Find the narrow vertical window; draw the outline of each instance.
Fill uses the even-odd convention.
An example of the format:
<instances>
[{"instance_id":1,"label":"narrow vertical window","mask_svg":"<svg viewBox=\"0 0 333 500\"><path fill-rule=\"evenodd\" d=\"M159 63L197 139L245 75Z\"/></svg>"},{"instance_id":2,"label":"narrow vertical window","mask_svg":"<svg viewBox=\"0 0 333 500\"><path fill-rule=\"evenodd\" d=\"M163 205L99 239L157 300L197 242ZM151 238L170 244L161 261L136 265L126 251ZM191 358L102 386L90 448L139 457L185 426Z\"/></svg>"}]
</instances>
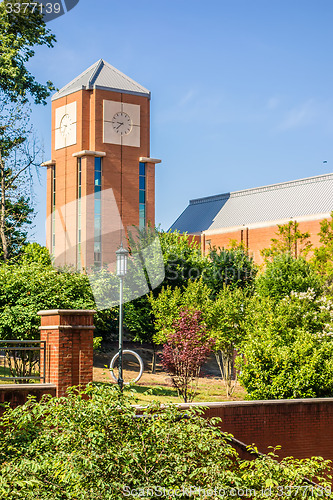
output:
<instances>
[{"instance_id":1,"label":"narrow vertical window","mask_svg":"<svg viewBox=\"0 0 333 500\"><path fill-rule=\"evenodd\" d=\"M141 229L145 227L146 225L146 164L141 162L139 164L139 228Z\"/></svg>"},{"instance_id":2,"label":"narrow vertical window","mask_svg":"<svg viewBox=\"0 0 333 500\"><path fill-rule=\"evenodd\" d=\"M102 251L101 228L101 194L102 172L102 158L95 158L94 183L94 262L95 266L101 267L102 261Z\"/></svg>"},{"instance_id":3,"label":"narrow vertical window","mask_svg":"<svg viewBox=\"0 0 333 500\"><path fill-rule=\"evenodd\" d=\"M77 163L77 198L78 202L77 211L77 262L78 270L82 270L82 163L81 158L78 158Z\"/></svg>"},{"instance_id":4,"label":"narrow vertical window","mask_svg":"<svg viewBox=\"0 0 333 500\"><path fill-rule=\"evenodd\" d=\"M51 187L51 209L52 213L51 232L51 253L54 254L55 250L55 228L56 206L56 168L55 164L52 168Z\"/></svg>"}]
</instances>

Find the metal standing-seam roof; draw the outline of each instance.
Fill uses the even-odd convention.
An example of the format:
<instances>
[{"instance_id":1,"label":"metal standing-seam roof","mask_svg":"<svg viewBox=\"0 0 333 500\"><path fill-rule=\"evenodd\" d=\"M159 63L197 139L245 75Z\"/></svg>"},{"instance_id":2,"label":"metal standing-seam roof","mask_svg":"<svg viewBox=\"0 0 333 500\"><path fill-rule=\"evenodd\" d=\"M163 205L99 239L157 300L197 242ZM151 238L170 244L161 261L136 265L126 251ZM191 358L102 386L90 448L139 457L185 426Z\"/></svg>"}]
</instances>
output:
<instances>
[{"instance_id":1,"label":"metal standing-seam roof","mask_svg":"<svg viewBox=\"0 0 333 500\"><path fill-rule=\"evenodd\" d=\"M151 92L106 62L102 59L94 64L52 96L52 100L55 100L81 90L91 90L96 88L106 90L111 90L117 92L140 95L150 98Z\"/></svg>"},{"instance_id":2,"label":"metal standing-seam roof","mask_svg":"<svg viewBox=\"0 0 333 500\"><path fill-rule=\"evenodd\" d=\"M227 202L230 197L230 193L192 200L190 200L189 205L169 229L173 231L177 230L182 233L187 232L191 234L198 234L207 229L213 222L216 216Z\"/></svg>"},{"instance_id":3,"label":"metal standing-seam roof","mask_svg":"<svg viewBox=\"0 0 333 500\"><path fill-rule=\"evenodd\" d=\"M330 213L333 209L333 173L250 189L228 193L211 197L191 200L189 205L172 226L170 230L179 230L180 232L199 233L206 230L215 230L264 222L295 219L299 217Z\"/></svg>"}]
</instances>

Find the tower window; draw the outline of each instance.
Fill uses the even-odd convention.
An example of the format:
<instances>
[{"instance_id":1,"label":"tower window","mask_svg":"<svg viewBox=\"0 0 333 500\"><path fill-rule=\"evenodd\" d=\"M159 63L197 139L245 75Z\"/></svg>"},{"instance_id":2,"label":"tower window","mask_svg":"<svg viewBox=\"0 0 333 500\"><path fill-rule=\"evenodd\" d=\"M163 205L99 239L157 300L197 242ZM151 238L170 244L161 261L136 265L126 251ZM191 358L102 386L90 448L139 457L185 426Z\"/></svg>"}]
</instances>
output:
<instances>
[{"instance_id":1,"label":"tower window","mask_svg":"<svg viewBox=\"0 0 333 500\"><path fill-rule=\"evenodd\" d=\"M77 232L78 230L77 237L77 261L78 269L81 270L82 268L82 199L81 201L82 195L82 162L81 158L78 158L77 163L77 184L78 188L77 193L78 206L77 215L78 218L77 223Z\"/></svg>"},{"instance_id":2,"label":"tower window","mask_svg":"<svg viewBox=\"0 0 333 500\"><path fill-rule=\"evenodd\" d=\"M100 267L102 262L102 249L101 226L101 195L102 173L102 158L95 158L94 181L94 265Z\"/></svg>"},{"instance_id":3,"label":"tower window","mask_svg":"<svg viewBox=\"0 0 333 500\"><path fill-rule=\"evenodd\" d=\"M139 228L141 229L145 227L146 225L146 164L141 162L139 164Z\"/></svg>"},{"instance_id":4,"label":"tower window","mask_svg":"<svg viewBox=\"0 0 333 500\"><path fill-rule=\"evenodd\" d=\"M53 253L54 255L55 249L55 229L56 207L56 168L55 164L52 168L52 177L51 184L52 188L51 199L52 207L51 205L52 217L51 242L51 253Z\"/></svg>"}]
</instances>

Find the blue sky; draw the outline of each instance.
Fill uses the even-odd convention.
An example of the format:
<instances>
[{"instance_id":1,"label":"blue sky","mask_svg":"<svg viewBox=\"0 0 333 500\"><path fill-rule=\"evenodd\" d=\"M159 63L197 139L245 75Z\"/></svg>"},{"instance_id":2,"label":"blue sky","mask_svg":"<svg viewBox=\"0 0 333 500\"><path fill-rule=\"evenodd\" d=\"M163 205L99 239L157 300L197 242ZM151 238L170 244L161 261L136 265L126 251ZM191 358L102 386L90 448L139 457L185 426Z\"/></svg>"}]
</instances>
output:
<instances>
[{"instance_id":1,"label":"blue sky","mask_svg":"<svg viewBox=\"0 0 333 500\"><path fill-rule=\"evenodd\" d=\"M59 89L101 57L152 92L151 112L151 156L163 159L163 163L156 166L156 223L166 230L187 206L189 199L206 196L326 173L333 170L333 66L332 61L333 39L333 2L329 0L228 0L128 0L124 2L109 0L81 0L73 10L48 24L57 37L57 43L53 49L39 48L28 66L39 82L51 80ZM50 159L51 103L33 108L33 121L38 135L44 143L45 160ZM33 240L45 244L45 172L42 172L40 183L35 183L37 217Z\"/></svg>"}]
</instances>

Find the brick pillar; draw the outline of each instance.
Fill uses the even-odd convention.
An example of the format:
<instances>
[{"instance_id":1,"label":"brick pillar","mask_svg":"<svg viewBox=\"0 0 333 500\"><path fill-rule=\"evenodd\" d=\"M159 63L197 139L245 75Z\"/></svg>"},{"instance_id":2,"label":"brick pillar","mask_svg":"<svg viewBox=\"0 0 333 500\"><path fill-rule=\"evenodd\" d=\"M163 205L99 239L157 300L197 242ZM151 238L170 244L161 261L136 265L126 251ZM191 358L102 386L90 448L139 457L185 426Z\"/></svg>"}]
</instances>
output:
<instances>
[{"instance_id":1,"label":"brick pillar","mask_svg":"<svg viewBox=\"0 0 333 500\"><path fill-rule=\"evenodd\" d=\"M45 382L55 384L57 388L57 397L64 396L68 387L75 386L84 386L93 380L93 331L95 327L93 325L93 316L96 311L90 310L50 310L48 311L41 311L37 314L41 316L40 339L46 342L46 356L41 355L41 374L43 371L45 362L46 379Z\"/></svg>"}]
</instances>

